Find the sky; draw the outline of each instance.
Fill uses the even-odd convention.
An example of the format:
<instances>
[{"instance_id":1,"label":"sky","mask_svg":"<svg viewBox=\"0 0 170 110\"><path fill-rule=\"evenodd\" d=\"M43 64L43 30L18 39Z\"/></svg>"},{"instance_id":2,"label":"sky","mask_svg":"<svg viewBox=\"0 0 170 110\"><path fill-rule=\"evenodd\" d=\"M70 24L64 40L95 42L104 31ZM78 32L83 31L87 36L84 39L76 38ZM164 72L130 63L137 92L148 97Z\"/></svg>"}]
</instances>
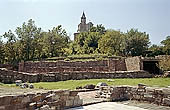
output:
<instances>
[{"instance_id":1,"label":"sky","mask_svg":"<svg viewBox=\"0 0 170 110\"><path fill-rule=\"evenodd\" d=\"M161 41L165 39L169 35L170 37L170 0L0 0L0 35L2 35L10 29L14 32L16 28L22 26L23 22L27 22L30 18L34 20L37 27L41 27L45 31L57 26L60 25L65 29L73 40L73 34L77 31L78 25L80 22L80 18L82 15L83 10L86 14L87 22L91 21L95 25L99 24L103 24L106 29L110 29L119 30L123 32L126 32L132 28L138 29L139 31L148 33L150 36L150 40L152 44L157 44L159 45Z\"/></svg>"}]
</instances>

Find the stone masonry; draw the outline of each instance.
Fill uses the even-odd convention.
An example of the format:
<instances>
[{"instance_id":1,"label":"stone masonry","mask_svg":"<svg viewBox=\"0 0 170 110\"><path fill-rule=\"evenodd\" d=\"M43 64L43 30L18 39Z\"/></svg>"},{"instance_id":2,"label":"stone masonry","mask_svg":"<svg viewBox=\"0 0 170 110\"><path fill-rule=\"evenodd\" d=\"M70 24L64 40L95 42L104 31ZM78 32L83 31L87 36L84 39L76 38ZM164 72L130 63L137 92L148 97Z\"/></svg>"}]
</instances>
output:
<instances>
[{"instance_id":1,"label":"stone masonry","mask_svg":"<svg viewBox=\"0 0 170 110\"><path fill-rule=\"evenodd\" d=\"M138 87L124 86L111 87L107 86L107 87L105 86L104 88L104 86L100 88L100 92L98 93L97 97L103 98L107 98L109 102L110 101L116 101L129 100L133 100L144 101L160 105L169 106L170 106L170 89L166 88L158 88L146 87L145 85L139 84Z\"/></svg>"},{"instance_id":2,"label":"stone masonry","mask_svg":"<svg viewBox=\"0 0 170 110\"><path fill-rule=\"evenodd\" d=\"M64 110L66 108L72 107L81 106L83 102L82 99L80 99L78 95L78 91L61 90L58 90L54 91L50 91L38 93L28 93L20 95L10 95L0 96L0 110Z\"/></svg>"},{"instance_id":3,"label":"stone masonry","mask_svg":"<svg viewBox=\"0 0 170 110\"><path fill-rule=\"evenodd\" d=\"M153 77L153 75L148 73L149 72L143 71L123 71L105 72L100 71L94 72L86 72L82 71L64 72L56 72L40 73L32 74L34 73L17 72L18 71L6 70L0 69L0 82L5 83L13 83L17 80L22 80L24 82L28 82L32 83L37 82L53 82L57 81L72 80L88 79L92 79L113 78L149 78Z\"/></svg>"},{"instance_id":4,"label":"stone masonry","mask_svg":"<svg viewBox=\"0 0 170 110\"><path fill-rule=\"evenodd\" d=\"M47 61L33 62L23 62L19 64L19 71L21 72L34 73L38 73L55 72L64 72L81 71L91 72L94 71L101 71L105 72L110 71L126 71L126 66L124 60L125 59L108 59L110 60L94 61L76 61L72 62L66 61L46 62Z\"/></svg>"},{"instance_id":5,"label":"stone masonry","mask_svg":"<svg viewBox=\"0 0 170 110\"><path fill-rule=\"evenodd\" d=\"M154 68L158 68L157 67L155 63L159 63L159 60L154 58L153 59L140 57L128 57L126 58L109 58L108 60L94 61L52 61L54 62L47 61L29 62L21 62L19 65L19 70L20 72L35 73L39 73L58 72L102 72L107 72L124 71L136 71L145 70L155 74L160 72L159 71L159 70L155 72L154 69Z\"/></svg>"}]
</instances>

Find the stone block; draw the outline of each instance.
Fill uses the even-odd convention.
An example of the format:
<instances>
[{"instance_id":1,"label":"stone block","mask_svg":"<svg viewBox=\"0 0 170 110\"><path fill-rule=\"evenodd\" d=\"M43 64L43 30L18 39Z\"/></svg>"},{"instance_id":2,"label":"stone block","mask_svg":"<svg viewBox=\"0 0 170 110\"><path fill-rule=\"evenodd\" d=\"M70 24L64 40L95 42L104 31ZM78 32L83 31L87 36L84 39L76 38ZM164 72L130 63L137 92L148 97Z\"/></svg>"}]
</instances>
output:
<instances>
[{"instance_id":1,"label":"stone block","mask_svg":"<svg viewBox=\"0 0 170 110\"><path fill-rule=\"evenodd\" d=\"M83 105L83 99L79 99L78 101L78 105Z\"/></svg>"},{"instance_id":2,"label":"stone block","mask_svg":"<svg viewBox=\"0 0 170 110\"><path fill-rule=\"evenodd\" d=\"M170 98L164 98L163 101L163 105L170 106Z\"/></svg>"},{"instance_id":3,"label":"stone block","mask_svg":"<svg viewBox=\"0 0 170 110\"><path fill-rule=\"evenodd\" d=\"M38 110L51 110L49 106L50 105L44 105Z\"/></svg>"},{"instance_id":4,"label":"stone block","mask_svg":"<svg viewBox=\"0 0 170 110\"><path fill-rule=\"evenodd\" d=\"M13 97L10 103L12 105L14 105L21 104L22 100L23 97L22 97L17 96Z\"/></svg>"},{"instance_id":5,"label":"stone block","mask_svg":"<svg viewBox=\"0 0 170 110\"><path fill-rule=\"evenodd\" d=\"M5 110L5 106L0 106L0 110Z\"/></svg>"},{"instance_id":6,"label":"stone block","mask_svg":"<svg viewBox=\"0 0 170 110\"><path fill-rule=\"evenodd\" d=\"M64 100L62 101L67 100L68 100L70 96L60 96L60 100Z\"/></svg>"},{"instance_id":7,"label":"stone block","mask_svg":"<svg viewBox=\"0 0 170 110\"><path fill-rule=\"evenodd\" d=\"M55 101L53 102L47 102L47 105L52 106L57 106L62 105L62 101Z\"/></svg>"},{"instance_id":8,"label":"stone block","mask_svg":"<svg viewBox=\"0 0 170 110\"><path fill-rule=\"evenodd\" d=\"M66 100L66 107L72 107L74 104L74 100Z\"/></svg>"},{"instance_id":9,"label":"stone block","mask_svg":"<svg viewBox=\"0 0 170 110\"><path fill-rule=\"evenodd\" d=\"M31 101L29 96L24 97L22 99L22 103L27 103Z\"/></svg>"},{"instance_id":10,"label":"stone block","mask_svg":"<svg viewBox=\"0 0 170 110\"><path fill-rule=\"evenodd\" d=\"M69 95L70 93L71 92L67 90L65 91L64 91L63 95Z\"/></svg>"},{"instance_id":11,"label":"stone block","mask_svg":"<svg viewBox=\"0 0 170 110\"><path fill-rule=\"evenodd\" d=\"M44 103L42 102L37 102L36 105L36 107L40 108L40 107L44 105Z\"/></svg>"},{"instance_id":12,"label":"stone block","mask_svg":"<svg viewBox=\"0 0 170 110\"><path fill-rule=\"evenodd\" d=\"M18 110L16 106L14 105L7 105L6 107L5 105L5 110Z\"/></svg>"},{"instance_id":13,"label":"stone block","mask_svg":"<svg viewBox=\"0 0 170 110\"><path fill-rule=\"evenodd\" d=\"M37 106L35 102L34 103L30 103L28 109L31 110L35 110L36 106Z\"/></svg>"},{"instance_id":14,"label":"stone block","mask_svg":"<svg viewBox=\"0 0 170 110\"><path fill-rule=\"evenodd\" d=\"M70 91L70 96L76 96L78 93L78 91Z\"/></svg>"},{"instance_id":15,"label":"stone block","mask_svg":"<svg viewBox=\"0 0 170 110\"><path fill-rule=\"evenodd\" d=\"M43 99L42 95L39 94L39 95L34 96L32 100L33 102L37 102L42 101L42 97Z\"/></svg>"},{"instance_id":16,"label":"stone block","mask_svg":"<svg viewBox=\"0 0 170 110\"><path fill-rule=\"evenodd\" d=\"M60 96L56 94L52 96L52 100L54 101L58 101L60 97Z\"/></svg>"},{"instance_id":17,"label":"stone block","mask_svg":"<svg viewBox=\"0 0 170 110\"><path fill-rule=\"evenodd\" d=\"M11 100L12 100L13 96L0 96L0 105L3 106L1 105L6 105L10 104Z\"/></svg>"}]
</instances>

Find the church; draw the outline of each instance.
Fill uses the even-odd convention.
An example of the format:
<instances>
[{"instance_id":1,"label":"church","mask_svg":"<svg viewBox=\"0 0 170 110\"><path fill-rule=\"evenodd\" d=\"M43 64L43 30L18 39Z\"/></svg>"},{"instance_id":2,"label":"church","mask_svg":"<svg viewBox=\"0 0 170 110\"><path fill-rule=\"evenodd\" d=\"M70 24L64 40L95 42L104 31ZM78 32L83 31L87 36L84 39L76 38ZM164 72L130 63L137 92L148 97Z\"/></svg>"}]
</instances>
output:
<instances>
[{"instance_id":1,"label":"church","mask_svg":"<svg viewBox=\"0 0 170 110\"><path fill-rule=\"evenodd\" d=\"M88 32L93 25L93 23L92 22L86 23L86 17L84 11L81 18L81 21L79 25L78 24L78 29L76 33L74 33L74 40L75 40L77 35L82 32Z\"/></svg>"}]
</instances>

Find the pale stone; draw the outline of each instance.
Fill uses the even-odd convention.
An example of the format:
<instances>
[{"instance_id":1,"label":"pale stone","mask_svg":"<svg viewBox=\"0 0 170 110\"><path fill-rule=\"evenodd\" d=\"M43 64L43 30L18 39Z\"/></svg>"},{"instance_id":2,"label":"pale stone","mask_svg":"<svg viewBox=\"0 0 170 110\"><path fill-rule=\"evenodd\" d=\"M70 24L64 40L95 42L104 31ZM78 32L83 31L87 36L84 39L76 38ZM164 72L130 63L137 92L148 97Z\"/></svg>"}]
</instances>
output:
<instances>
[{"instance_id":1,"label":"pale stone","mask_svg":"<svg viewBox=\"0 0 170 110\"><path fill-rule=\"evenodd\" d=\"M66 100L66 107L74 106L72 105L74 104L73 100Z\"/></svg>"},{"instance_id":2,"label":"pale stone","mask_svg":"<svg viewBox=\"0 0 170 110\"><path fill-rule=\"evenodd\" d=\"M23 97L22 102L22 103L26 103L30 102L30 97L28 95L27 97Z\"/></svg>"}]
</instances>

